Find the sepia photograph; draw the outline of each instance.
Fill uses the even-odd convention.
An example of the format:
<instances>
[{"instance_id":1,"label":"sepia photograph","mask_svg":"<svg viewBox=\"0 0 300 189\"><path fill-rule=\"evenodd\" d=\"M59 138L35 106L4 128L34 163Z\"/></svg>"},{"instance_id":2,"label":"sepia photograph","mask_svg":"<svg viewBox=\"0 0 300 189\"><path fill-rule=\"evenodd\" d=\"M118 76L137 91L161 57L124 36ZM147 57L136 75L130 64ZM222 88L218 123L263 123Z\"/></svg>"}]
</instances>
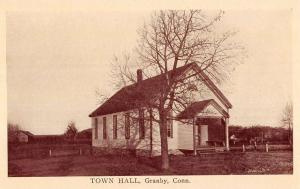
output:
<instances>
[{"instance_id":1,"label":"sepia photograph","mask_svg":"<svg viewBox=\"0 0 300 189\"><path fill-rule=\"evenodd\" d=\"M7 133L7 155L8 177L35 177L92 176L91 183L107 183L114 182L112 176L139 176L210 175L293 175L293 79L292 56L292 10L285 9L271 10L253 9L245 10L195 9L184 9L130 10L118 11L6 11L6 18ZM191 183L188 178L173 178L169 180L164 177L150 177L145 179L121 177L115 183Z\"/></svg>"}]
</instances>

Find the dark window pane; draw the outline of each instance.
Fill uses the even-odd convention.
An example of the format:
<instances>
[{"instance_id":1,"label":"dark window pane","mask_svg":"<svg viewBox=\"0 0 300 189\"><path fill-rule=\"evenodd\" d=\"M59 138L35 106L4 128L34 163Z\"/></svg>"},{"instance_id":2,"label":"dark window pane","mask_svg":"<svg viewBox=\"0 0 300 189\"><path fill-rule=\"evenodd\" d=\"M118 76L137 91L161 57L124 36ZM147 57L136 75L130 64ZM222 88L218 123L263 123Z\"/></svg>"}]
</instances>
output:
<instances>
[{"instance_id":1,"label":"dark window pane","mask_svg":"<svg viewBox=\"0 0 300 189\"><path fill-rule=\"evenodd\" d=\"M126 114L125 115L125 139L129 139L130 137L130 118L128 113Z\"/></svg>"},{"instance_id":2,"label":"dark window pane","mask_svg":"<svg viewBox=\"0 0 300 189\"><path fill-rule=\"evenodd\" d=\"M99 119L95 118L95 139L98 139L98 120Z\"/></svg>"},{"instance_id":3,"label":"dark window pane","mask_svg":"<svg viewBox=\"0 0 300 189\"><path fill-rule=\"evenodd\" d=\"M167 122L167 133L168 137L173 138L173 120L171 110L169 114L168 113Z\"/></svg>"},{"instance_id":4,"label":"dark window pane","mask_svg":"<svg viewBox=\"0 0 300 189\"><path fill-rule=\"evenodd\" d=\"M117 139L117 115L114 115L113 118L113 138L116 139Z\"/></svg>"},{"instance_id":5,"label":"dark window pane","mask_svg":"<svg viewBox=\"0 0 300 189\"><path fill-rule=\"evenodd\" d=\"M139 110L139 137L140 139L144 139L145 137L145 127L144 112L143 110Z\"/></svg>"},{"instance_id":6,"label":"dark window pane","mask_svg":"<svg viewBox=\"0 0 300 189\"><path fill-rule=\"evenodd\" d=\"M103 139L107 139L107 128L106 121L106 117L103 117Z\"/></svg>"}]
</instances>

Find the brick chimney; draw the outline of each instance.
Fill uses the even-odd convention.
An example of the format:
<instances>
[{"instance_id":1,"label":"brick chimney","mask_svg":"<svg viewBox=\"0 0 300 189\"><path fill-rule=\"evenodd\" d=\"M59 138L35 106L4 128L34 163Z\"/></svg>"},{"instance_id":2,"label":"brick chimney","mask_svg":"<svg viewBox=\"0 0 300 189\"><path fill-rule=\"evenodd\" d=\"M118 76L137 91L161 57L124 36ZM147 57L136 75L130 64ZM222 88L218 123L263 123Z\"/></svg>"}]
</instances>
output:
<instances>
[{"instance_id":1,"label":"brick chimney","mask_svg":"<svg viewBox=\"0 0 300 189\"><path fill-rule=\"evenodd\" d=\"M143 76L142 71L141 69L137 69L137 83L141 82L143 80Z\"/></svg>"}]
</instances>

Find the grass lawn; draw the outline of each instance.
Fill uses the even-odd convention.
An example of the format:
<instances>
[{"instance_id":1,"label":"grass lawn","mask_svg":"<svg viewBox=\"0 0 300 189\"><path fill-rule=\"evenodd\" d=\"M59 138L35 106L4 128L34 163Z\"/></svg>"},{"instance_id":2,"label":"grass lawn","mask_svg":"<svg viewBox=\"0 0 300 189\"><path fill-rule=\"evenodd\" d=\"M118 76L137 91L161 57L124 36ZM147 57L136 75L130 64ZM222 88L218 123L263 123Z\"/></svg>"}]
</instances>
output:
<instances>
[{"instance_id":1,"label":"grass lawn","mask_svg":"<svg viewBox=\"0 0 300 189\"><path fill-rule=\"evenodd\" d=\"M293 160L291 151L268 152L263 152L229 153L211 154L196 156L170 156L170 171L163 173L159 170L160 158L158 157L153 158L126 156L102 156L82 155L46 158L40 159L28 159L10 160L8 163L8 176L87 176L138 175L208 175L231 174L293 174Z\"/></svg>"}]
</instances>

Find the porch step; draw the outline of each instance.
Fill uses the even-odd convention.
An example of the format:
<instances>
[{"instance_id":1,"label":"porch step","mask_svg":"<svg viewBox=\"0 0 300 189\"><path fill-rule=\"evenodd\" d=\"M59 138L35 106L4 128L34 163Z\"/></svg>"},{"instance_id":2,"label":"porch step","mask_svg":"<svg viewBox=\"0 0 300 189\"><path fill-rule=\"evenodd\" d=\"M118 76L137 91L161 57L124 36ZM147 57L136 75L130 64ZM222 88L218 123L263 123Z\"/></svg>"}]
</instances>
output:
<instances>
[{"instance_id":1,"label":"porch step","mask_svg":"<svg viewBox=\"0 0 300 189\"><path fill-rule=\"evenodd\" d=\"M197 148L197 150L196 150L198 154L201 153L214 152L216 152L216 149L214 148Z\"/></svg>"},{"instance_id":2,"label":"porch step","mask_svg":"<svg viewBox=\"0 0 300 189\"><path fill-rule=\"evenodd\" d=\"M228 154L228 152L224 151L220 152L209 152L201 153L197 153L197 156L203 158L212 157L216 156L220 154Z\"/></svg>"},{"instance_id":3,"label":"porch step","mask_svg":"<svg viewBox=\"0 0 300 189\"><path fill-rule=\"evenodd\" d=\"M198 147L196 150L198 155L214 154L223 153L225 153L226 152L225 147ZM193 155L193 150L179 149L179 151L180 151L186 155Z\"/></svg>"}]
</instances>

